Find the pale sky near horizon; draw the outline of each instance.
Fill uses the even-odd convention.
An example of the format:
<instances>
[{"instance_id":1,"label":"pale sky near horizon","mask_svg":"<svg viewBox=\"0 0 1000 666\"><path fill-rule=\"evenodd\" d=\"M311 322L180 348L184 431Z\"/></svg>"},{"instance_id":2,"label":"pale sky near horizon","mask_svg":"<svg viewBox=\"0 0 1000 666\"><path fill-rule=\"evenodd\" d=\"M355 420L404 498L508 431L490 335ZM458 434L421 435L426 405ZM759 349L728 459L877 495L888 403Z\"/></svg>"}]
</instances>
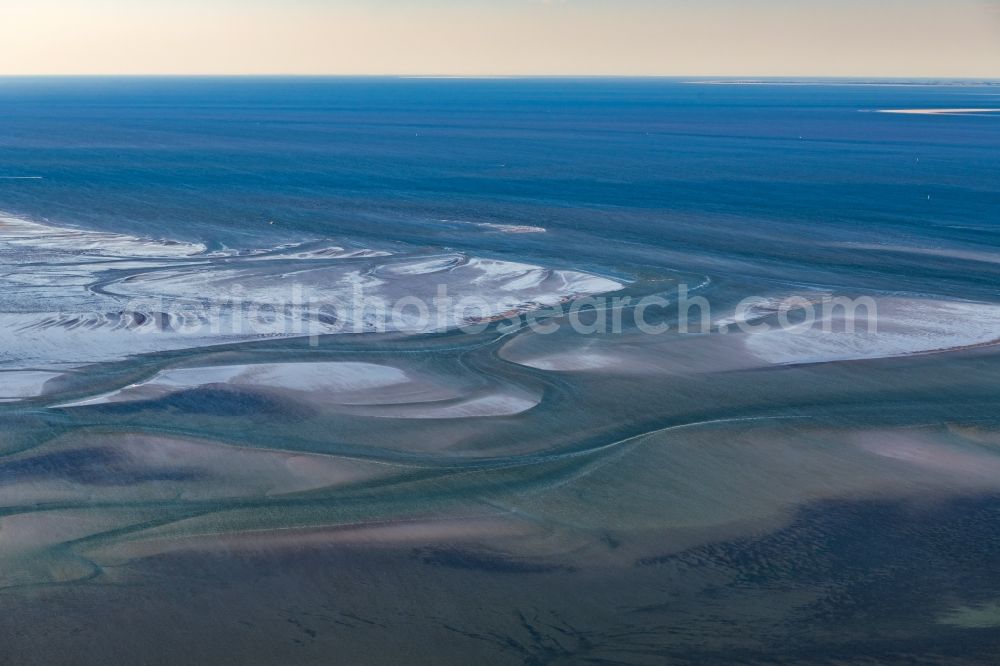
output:
<instances>
[{"instance_id":1,"label":"pale sky near horizon","mask_svg":"<svg viewBox=\"0 0 1000 666\"><path fill-rule=\"evenodd\" d=\"M1000 0L245 0L0 0L0 74L208 74L639 75L969 77L1000 78Z\"/></svg>"}]
</instances>

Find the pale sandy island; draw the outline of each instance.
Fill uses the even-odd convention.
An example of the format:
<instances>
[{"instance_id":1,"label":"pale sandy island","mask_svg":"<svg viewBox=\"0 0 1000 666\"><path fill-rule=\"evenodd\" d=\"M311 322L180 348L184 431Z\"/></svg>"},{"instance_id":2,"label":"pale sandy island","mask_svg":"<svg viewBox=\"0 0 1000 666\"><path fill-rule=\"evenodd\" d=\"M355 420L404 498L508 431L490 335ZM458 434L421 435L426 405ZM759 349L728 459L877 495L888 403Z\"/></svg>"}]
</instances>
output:
<instances>
[{"instance_id":1,"label":"pale sandy island","mask_svg":"<svg viewBox=\"0 0 1000 666\"><path fill-rule=\"evenodd\" d=\"M974 115L983 114L1000 113L1000 108L926 108L924 109L880 109L875 111L878 113L912 115Z\"/></svg>"},{"instance_id":2,"label":"pale sandy island","mask_svg":"<svg viewBox=\"0 0 1000 666\"><path fill-rule=\"evenodd\" d=\"M781 327L778 314L789 296L780 294L761 299L754 306L712 321L718 331L705 335L642 335L584 339L573 334L546 336L525 333L504 345L499 352L504 360L550 372L690 375L776 365L807 364L896 357L981 347L1000 343L1000 304L919 298L890 297L860 301L855 312L844 307L824 305L823 295L811 295L813 320ZM745 332L737 331L733 326L739 322L753 327Z\"/></svg>"},{"instance_id":3,"label":"pale sandy island","mask_svg":"<svg viewBox=\"0 0 1000 666\"><path fill-rule=\"evenodd\" d=\"M760 359L773 364L815 363L894 357L943 351L994 344L1000 341L1000 307L994 304L926 299L885 298L876 300L874 312L870 313L863 308L856 313L839 310L810 323L754 333L744 337L747 350Z\"/></svg>"},{"instance_id":4,"label":"pale sandy island","mask_svg":"<svg viewBox=\"0 0 1000 666\"><path fill-rule=\"evenodd\" d=\"M0 372L0 402L5 402L40 396L44 393L45 384L50 380L62 375L58 373L39 371L12 371L10 372Z\"/></svg>"},{"instance_id":5,"label":"pale sandy island","mask_svg":"<svg viewBox=\"0 0 1000 666\"><path fill-rule=\"evenodd\" d=\"M383 388L410 381L404 371L393 367L367 363L345 362L329 362L325 363L247 364L170 369L161 372L149 380L131 385L116 391L80 401L61 405L61 407L74 407L151 399L190 389L221 384L243 387L261 387L324 393L336 393Z\"/></svg>"},{"instance_id":6,"label":"pale sandy island","mask_svg":"<svg viewBox=\"0 0 1000 666\"><path fill-rule=\"evenodd\" d=\"M523 234L547 233L546 227L524 224L511 224L454 220L445 218L440 220L441 222L475 227L489 231L500 233Z\"/></svg>"},{"instance_id":7,"label":"pale sandy island","mask_svg":"<svg viewBox=\"0 0 1000 666\"><path fill-rule=\"evenodd\" d=\"M527 233L546 233L547 230L543 227L528 225L516 225L489 223L477 223L475 226L493 231L504 233L522 234Z\"/></svg>"},{"instance_id":8,"label":"pale sandy island","mask_svg":"<svg viewBox=\"0 0 1000 666\"><path fill-rule=\"evenodd\" d=\"M499 384L472 394L451 388L429 377L414 377L397 367L359 362L320 362L310 363L244 364L166 369L147 380L98 396L59 405L58 409L159 399L180 392L213 386L227 386L236 389L281 392L295 400L324 407L338 407L347 412L377 418L424 419L449 419L515 415L531 409L541 402L541 394Z\"/></svg>"},{"instance_id":9,"label":"pale sandy island","mask_svg":"<svg viewBox=\"0 0 1000 666\"><path fill-rule=\"evenodd\" d=\"M204 347L251 340L385 330L410 334L434 332L488 321L562 304L577 297L622 290L622 282L593 274L468 255L456 252L394 256L385 251L317 240L254 250L209 250L204 244L146 238L39 223L0 213L0 286L4 307L0 317L0 370L45 370L125 358L154 352ZM525 233L536 228L498 225L489 229ZM426 307L392 308L408 298ZM279 303L285 305L272 316L255 316ZM452 300L436 298L444 286ZM22 397L21 392L5 397L0 390L0 399ZM18 269L30 263L32 271Z\"/></svg>"}]
</instances>

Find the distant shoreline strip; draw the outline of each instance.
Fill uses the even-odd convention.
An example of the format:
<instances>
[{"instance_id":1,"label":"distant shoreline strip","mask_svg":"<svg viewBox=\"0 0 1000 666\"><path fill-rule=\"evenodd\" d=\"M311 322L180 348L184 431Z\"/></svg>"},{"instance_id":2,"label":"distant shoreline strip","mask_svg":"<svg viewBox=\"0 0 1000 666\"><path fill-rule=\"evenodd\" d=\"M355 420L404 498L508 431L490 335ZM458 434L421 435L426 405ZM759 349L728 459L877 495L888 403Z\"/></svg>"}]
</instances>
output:
<instances>
[{"instance_id":1,"label":"distant shoreline strip","mask_svg":"<svg viewBox=\"0 0 1000 666\"><path fill-rule=\"evenodd\" d=\"M877 109L876 113L907 115L976 115L995 114L1000 113L1000 108L920 108L916 109Z\"/></svg>"}]
</instances>

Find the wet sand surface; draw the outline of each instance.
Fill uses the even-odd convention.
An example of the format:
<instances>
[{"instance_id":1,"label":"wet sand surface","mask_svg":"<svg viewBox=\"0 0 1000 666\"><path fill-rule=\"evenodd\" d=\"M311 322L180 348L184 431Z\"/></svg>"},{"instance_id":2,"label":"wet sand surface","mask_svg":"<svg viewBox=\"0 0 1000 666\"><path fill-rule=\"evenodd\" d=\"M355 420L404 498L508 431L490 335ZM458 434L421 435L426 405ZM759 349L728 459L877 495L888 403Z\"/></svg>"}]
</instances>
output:
<instances>
[{"instance_id":1,"label":"wet sand surface","mask_svg":"<svg viewBox=\"0 0 1000 666\"><path fill-rule=\"evenodd\" d=\"M65 178L1 185L0 204L15 203L0 227L0 662L22 664L327 664L331 663L642 664L980 664L1000 652L1000 272L997 259L995 114L875 114L860 109L932 109L927 91L869 86L690 86L671 83L479 83L471 99L442 83L401 83L458 152L449 153L384 108L362 122L302 81L291 109L253 107L255 82L215 117L215 97L197 97L201 118L134 120L151 102L125 97L123 129L107 129L70 160L103 165L97 176L64 164ZM431 324L406 313L381 331L367 311L315 309L313 295L349 304L359 289L375 309L402 297L433 299L442 284L454 295L489 297L485 312L430 307ZM878 330L869 330L858 312L783 310L790 297L819 308L830 298L864 299L878 311ZM275 299L294 301L256 329L235 301L264 309ZM681 289L712 304L707 324L679 305ZM646 322L670 329L653 335L636 324L638 300L659 297ZM355 81L336 90L369 101L389 92ZM983 107L957 85L940 109ZM32 117L61 118L47 106L10 120L32 138ZM578 314L585 327L604 317L613 326L583 333L570 326ZM187 149L163 156L161 131ZM34 148L31 165L51 164L50 148ZM559 329L547 335L527 325L527 314ZM496 113L513 98L527 105L515 113ZM166 157L198 165L175 172Z\"/></svg>"}]
</instances>

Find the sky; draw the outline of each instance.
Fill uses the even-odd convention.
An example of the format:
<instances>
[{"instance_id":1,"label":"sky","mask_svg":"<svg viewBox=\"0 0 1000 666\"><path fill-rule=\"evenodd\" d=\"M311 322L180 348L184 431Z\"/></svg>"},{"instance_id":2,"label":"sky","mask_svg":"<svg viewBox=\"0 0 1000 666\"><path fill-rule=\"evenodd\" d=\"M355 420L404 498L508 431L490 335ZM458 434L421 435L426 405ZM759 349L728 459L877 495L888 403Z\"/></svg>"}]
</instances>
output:
<instances>
[{"instance_id":1,"label":"sky","mask_svg":"<svg viewBox=\"0 0 1000 666\"><path fill-rule=\"evenodd\" d=\"M0 74L121 74L500 75L850 76L1000 78L1000 0L0 0Z\"/></svg>"}]
</instances>

